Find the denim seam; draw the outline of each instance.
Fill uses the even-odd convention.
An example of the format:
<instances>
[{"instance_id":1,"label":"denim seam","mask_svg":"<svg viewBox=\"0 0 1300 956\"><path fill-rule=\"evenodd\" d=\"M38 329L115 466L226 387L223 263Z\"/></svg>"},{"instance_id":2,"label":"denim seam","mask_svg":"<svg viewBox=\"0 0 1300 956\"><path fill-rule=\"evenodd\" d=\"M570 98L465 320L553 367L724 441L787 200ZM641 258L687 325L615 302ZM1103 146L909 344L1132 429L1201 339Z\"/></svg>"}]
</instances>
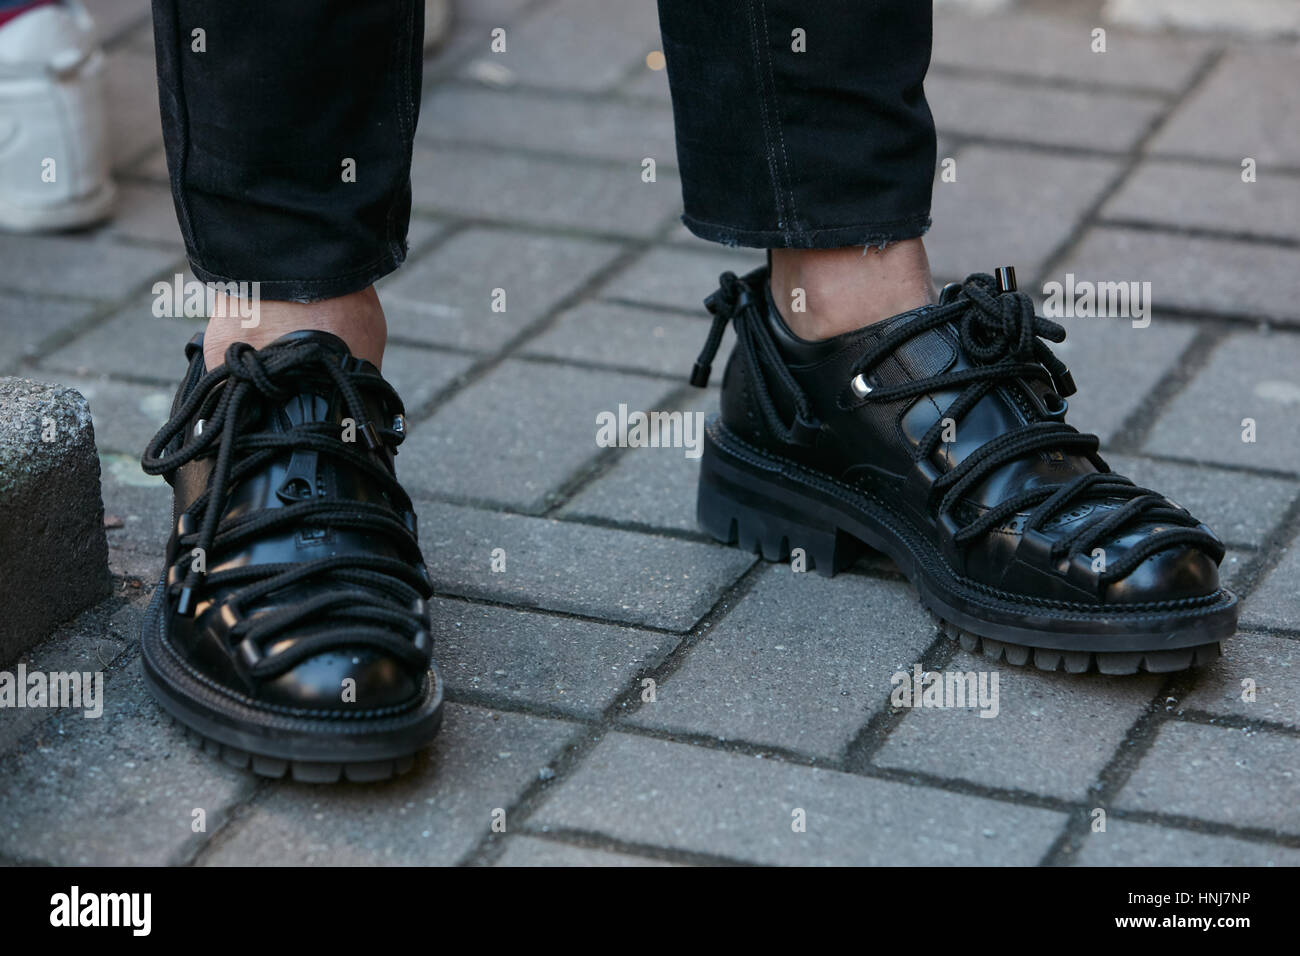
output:
<instances>
[{"instance_id":1,"label":"denim seam","mask_svg":"<svg viewBox=\"0 0 1300 956\"><path fill-rule=\"evenodd\" d=\"M185 94L184 63L178 10L172 9L170 18L171 34L169 38L171 45L171 54L174 58L174 73L175 87L172 94L178 112L177 121L181 140L177 154L177 169L172 183L174 199L178 214L178 221L188 253L192 258L199 252L186 193L187 186L186 177L191 141L189 112Z\"/></svg>"},{"instance_id":2,"label":"denim seam","mask_svg":"<svg viewBox=\"0 0 1300 956\"><path fill-rule=\"evenodd\" d=\"M772 186L774 203L779 227L784 231L788 220L781 191L768 114L766 90L763 80L762 50L758 35L757 25L754 15L754 3L760 0L748 0L746 6L750 28L750 39L759 90L758 98L761 124L763 130L767 163Z\"/></svg>"},{"instance_id":3,"label":"denim seam","mask_svg":"<svg viewBox=\"0 0 1300 956\"><path fill-rule=\"evenodd\" d=\"M781 152L781 168L789 201L790 217L790 227L798 234L802 234L799 224L799 218L791 183L790 166L784 138L780 109L777 100L777 90L772 63L771 44L767 21L765 0L759 0L759 7L762 18L764 41L764 48L771 91L772 116Z\"/></svg>"},{"instance_id":4,"label":"denim seam","mask_svg":"<svg viewBox=\"0 0 1300 956\"><path fill-rule=\"evenodd\" d=\"M193 256L188 256L191 267L213 277L210 281L231 282L256 281L262 284L278 283L282 284L319 285L343 281L371 271L394 258L391 250L360 267L324 278L280 278L253 280L249 279L239 280L228 277L206 267Z\"/></svg>"},{"instance_id":5,"label":"denim seam","mask_svg":"<svg viewBox=\"0 0 1300 956\"><path fill-rule=\"evenodd\" d=\"M874 245L876 241L887 242L899 241L903 238L914 238L910 236L899 237L894 235L891 228L908 230L919 225L921 235L927 230L931 222L929 210L927 212L904 218L870 223L852 224L802 230L795 233L782 229L740 229L736 227L699 218L688 213L683 215L682 220L689 227L694 224L714 230L726 232L736 237L749 237L765 239L772 236L780 236L785 242L795 235L806 238L821 235L868 231L872 240L852 245Z\"/></svg>"},{"instance_id":6,"label":"denim seam","mask_svg":"<svg viewBox=\"0 0 1300 956\"><path fill-rule=\"evenodd\" d=\"M414 41L415 0L396 0L406 11L404 29L396 30L391 53L398 65L394 81L394 111L404 149L413 150L413 124L411 120L411 104L409 98L411 45ZM402 191L400 187L394 195L386 215L386 241L389 256L396 262L400 262L405 258L402 241L396 238L395 215ZM405 37L406 43L399 42ZM409 171L407 181L409 189Z\"/></svg>"}]
</instances>

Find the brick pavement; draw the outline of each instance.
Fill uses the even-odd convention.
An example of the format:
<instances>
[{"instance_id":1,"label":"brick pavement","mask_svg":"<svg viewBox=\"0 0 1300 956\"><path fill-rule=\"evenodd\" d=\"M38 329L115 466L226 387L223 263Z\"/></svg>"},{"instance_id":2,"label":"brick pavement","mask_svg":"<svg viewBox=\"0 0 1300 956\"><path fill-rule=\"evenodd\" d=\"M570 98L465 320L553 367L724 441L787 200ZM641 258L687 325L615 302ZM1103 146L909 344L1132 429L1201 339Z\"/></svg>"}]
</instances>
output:
<instances>
[{"instance_id":1,"label":"brick pavement","mask_svg":"<svg viewBox=\"0 0 1300 956\"><path fill-rule=\"evenodd\" d=\"M166 487L138 472L133 460L164 415L194 321L151 318L151 284L185 270L160 157L146 0L96 0L109 51L115 155L125 203L115 223L83 235L0 240L0 370L75 385L89 397L99 441L116 595L29 653L29 666L105 670L105 715L15 711L0 722L0 862L164 863L695 864L699 863L1294 864L1300 861L1300 613L1294 585L1300 548L1300 298L1300 160L1288 109L1300 72L1295 46L1206 35L1147 35L1110 27L1107 54L1091 53L1089 5L976 19L940 14L930 93L956 182L937 182L931 260L943 280L1013 261L1027 290L1064 276L1152 282L1152 325L1074 318L1064 354L1083 388L1071 421L1099 434L1124 470L1165 490L1212 521L1232 547L1231 582L1245 598L1244 628L1220 663L1194 674L1126 679L1001 670L999 715L891 707L888 681L893 671L983 669L939 635L895 570L869 559L832 582L760 563L707 541L692 523L694 463L678 449L598 449L593 413L614 407L708 409L712 396L682 387L707 327L699 304L721 270L758 262L755 253L707 246L682 230L666 82L643 61L659 45L651 5L641 0L475 0L443 54L431 63L418 141L412 259L382 285L395 339L386 366L414 413L401 473L420 501L422 538L439 591L440 649L451 702L445 731L409 776L383 785L322 788L253 779L198 752L149 700L139 680L136 634L169 517ZM510 54L493 61L487 31L507 27ZM1241 182L1242 158L1258 160L1258 182ZM506 312L488 308L495 287L508 289ZM641 182L643 158L657 160L657 182ZM1242 418L1256 420L1257 441L1241 441ZM492 549L505 549L506 571L490 571Z\"/></svg>"}]
</instances>

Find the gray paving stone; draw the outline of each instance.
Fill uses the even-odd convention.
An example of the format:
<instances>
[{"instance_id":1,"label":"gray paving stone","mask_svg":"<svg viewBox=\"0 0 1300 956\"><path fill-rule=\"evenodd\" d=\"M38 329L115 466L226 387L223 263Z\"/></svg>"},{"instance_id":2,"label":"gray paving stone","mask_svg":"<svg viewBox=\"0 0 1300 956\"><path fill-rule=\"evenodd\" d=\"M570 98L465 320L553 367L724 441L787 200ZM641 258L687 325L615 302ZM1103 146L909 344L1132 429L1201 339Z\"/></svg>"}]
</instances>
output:
<instances>
[{"instance_id":1,"label":"gray paving stone","mask_svg":"<svg viewBox=\"0 0 1300 956\"><path fill-rule=\"evenodd\" d=\"M115 241L109 233L102 229L97 232L66 235L26 236L0 233L0 261L5 264L4 283L10 291L111 300L119 299L151 278L159 276L177 261L177 251L127 244ZM142 295L142 302L147 306L150 299Z\"/></svg>"},{"instance_id":2,"label":"gray paving stone","mask_svg":"<svg viewBox=\"0 0 1300 956\"><path fill-rule=\"evenodd\" d=\"M171 245L179 254L185 250L177 219L170 189L160 185L151 183L123 182L118 185L118 201L114 215L105 228L109 234L137 241Z\"/></svg>"},{"instance_id":3,"label":"gray paving stone","mask_svg":"<svg viewBox=\"0 0 1300 956\"><path fill-rule=\"evenodd\" d=\"M81 613L75 618L59 627L50 635L17 659L5 663L3 670L16 680L19 664L23 665L28 675L38 672L45 674L75 672L79 673L103 671L138 637L139 611L128 606L117 606L117 602L105 600ZM35 726L57 713L54 708L7 708L0 723L0 754L8 751ZM18 683L19 693L26 694L27 686Z\"/></svg>"},{"instance_id":4,"label":"gray paving stone","mask_svg":"<svg viewBox=\"0 0 1300 956\"><path fill-rule=\"evenodd\" d=\"M433 350L390 344L385 348L382 373L397 390L408 410L417 408L463 375L473 363L470 357Z\"/></svg>"},{"instance_id":5,"label":"gray paving stone","mask_svg":"<svg viewBox=\"0 0 1300 956\"><path fill-rule=\"evenodd\" d=\"M493 352L520 334L607 264L619 251L614 244L512 231L468 229L379 284L390 335L428 343ZM505 312L492 312L493 289L505 290Z\"/></svg>"},{"instance_id":6,"label":"gray paving stone","mask_svg":"<svg viewBox=\"0 0 1300 956\"><path fill-rule=\"evenodd\" d=\"M873 762L883 766L966 780L985 786L1027 791L1074 801L1084 797L1161 684L1159 675L1115 678L1042 673L1031 669L994 666L986 659L959 652L943 671L950 673L981 672L998 675L998 700L994 718L983 717L979 708L913 708L889 737Z\"/></svg>"},{"instance_id":7,"label":"gray paving stone","mask_svg":"<svg viewBox=\"0 0 1300 956\"><path fill-rule=\"evenodd\" d=\"M589 362L627 371L661 372L686 381L710 328L703 308L699 319L671 312L602 302L584 302L561 314L552 329L525 345L524 354ZM719 350L719 366L730 352L734 337L729 326ZM710 384L716 385L721 378L721 369Z\"/></svg>"},{"instance_id":8,"label":"gray paving stone","mask_svg":"<svg viewBox=\"0 0 1300 956\"><path fill-rule=\"evenodd\" d=\"M1224 728L1173 721L1162 725L1155 743L1114 800L1115 807L1190 817L1241 827L1259 828L1294 834L1300 832L1300 739L1271 732Z\"/></svg>"},{"instance_id":9,"label":"gray paving stone","mask_svg":"<svg viewBox=\"0 0 1300 956\"><path fill-rule=\"evenodd\" d=\"M1300 235L1300 176L1260 170L1257 181L1250 183L1242 182L1240 170L1232 167L1179 161L1149 159L1144 161L1105 204L1100 212L1103 219L1150 222L1175 228L1194 228L1254 236L1294 238Z\"/></svg>"},{"instance_id":10,"label":"gray paving stone","mask_svg":"<svg viewBox=\"0 0 1300 956\"><path fill-rule=\"evenodd\" d=\"M1252 157L1261 165L1270 163L1295 168L1300 150L1300 131L1295 123L1279 121L1292 106L1292 93L1300 83L1300 58L1290 51L1253 47L1229 53L1162 127L1150 145L1151 152L1218 158L1237 166L1244 157Z\"/></svg>"},{"instance_id":11,"label":"gray paving stone","mask_svg":"<svg viewBox=\"0 0 1300 956\"><path fill-rule=\"evenodd\" d=\"M441 599L430 609L437 628L434 655L451 690L492 695L589 717L597 717L638 674L655 668L676 645L678 638L658 632L595 623L560 616L523 612L505 608Z\"/></svg>"},{"instance_id":12,"label":"gray paving stone","mask_svg":"<svg viewBox=\"0 0 1300 956\"><path fill-rule=\"evenodd\" d=\"M1295 372L1300 359L1300 336L1277 332L1268 334L1236 333L1220 344L1209 363L1177 397L1153 426L1144 449L1149 452L1196 460L1295 472L1300 464L1300 420L1296 413L1300 398ZM1255 420L1255 442L1243 441L1243 419Z\"/></svg>"},{"instance_id":13,"label":"gray paving stone","mask_svg":"<svg viewBox=\"0 0 1300 956\"><path fill-rule=\"evenodd\" d=\"M849 775L659 740L614 733L604 739L576 772L548 794L545 803L530 817L529 827L568 828L605 834L625 841L706 853L764 864L825 865L1027 865L1036 863L1051 843L1065 818L1056 812ZM807 812L806 833L793 832L794 810Z\"/></svg>"},{"instance_id":14,"label":"gray paving stone","mask_svg":"<svg viewBox=\"0 0 1300 956\"><path fill-rule=\"evenodd\" d=\"M1109 817L1106 832L1090 834L1076 860L1079 865L1117 867L1214 866L1300 866L1300 851L1223 836L1204 834L1181 829L1167 828Z\"/></svg>"},{"instance_id":15,"label":"gray paving stone","mask_svg":"<svg viewBox=\"0 0 1300 956\"><path fill-rule=\"evenodd\" d=\"M1300 311L1290 278L1300 270L1300 251L1276 246L1109 227L1091 229L1066 263L1079 280L1151 281L1157 321L1161 309L1173 307L1198 313L1222 313L1300 325Z\"/></svg>"},{"instance_id":16,"label":"gray paving stone","mask_svg":"<svg viewBox=\"0 0 1300 956\"><path fill-rule=\"evenodd\" d=\"M382 784L329 787L284 783L263 796L200 861L204 865L293 866L453 865L491 830L494 809L509 810L542 770L558 756L575 727L564 722L448 704L444 725L429 751L408 774ZM507 833L519 823L506 817Z\"/></svg>"},{"instance_id":17,"label":"gray paving stone","mask_svg":"<svg viewBox=\"0 0 1300 956\"><path fill-rule=\"evenodd\" d=\"M507 839L505 852L496 862L495 866L506 867L664 867L675 865L665 861L609 851L584 848L535 837L514 836Z\"/></svg>"},{"instance_id":18,"label":"gray paving stone","mask_svg":"<svg viewBox=\"0 0 1300 956\"><path fill-rule=\"evenodd\" d=\"M1154 314L1150 326L1135 329L1130 319L1100 318L1054 318L1067 329L1067 340L1059 345L1050 343L1052 350L1071 370L1080 391L1069 397L1068 422L1082 430L1099 435L1105 443L1112 440L1128 417L1141 407L1164 373L1174 366L1196 332L1193 324L1161 320Z\"/></svg>"},{"instance_id":19,"label":"gray paving stone","mask_svg":"<svg viewBox=\"0 0 1300 956\"><path fill-rule=\"evenodd\" d=\"M108 53L105 72L106 102L108 114L109 141L113 169L120 170L155 144L162 142L162 131L159 111L156 73L152 51L144 52L129 48L119 48Z\"/></svg>"},{"instance_id":20,"label":"gray paving stone","mask_svg":"<svg viewBox=\"0 0 1300 956\"><path fill-rule=\"evenodd\" d=\"M67 376L60 382L78 390L89 402L94 423L97 446L100 453L119 453L138 458L151 438L168 419L173 395L171 388L126 384L101 378L87 379Z\"/></svg>"},{"instance_id":21,"label":"gray paving stone","mask_svg":"<svg viewBox=\"0 0 1300 956\"><path fill-rule=\"evenodd\" d=\"M1245 601L1242 611L1242 626L1255 626L1278 627L1300 631L1300 594L1296 589L1296 583L1300 578L1300 541L1292 541L1274 568Z\"/></svg>"},{"instance_id":22,"label":"gray paving stone","mask_svg":"<svg viewBox=\"0 0 1300 956\"><path fill-rule=\"evenodd\" d=\"M575 387L573 372L548 364L509 360L452 398L431 419L415 425L402 449L405 481L412 488L470 500L503 503L521 511L542 512L566 481L604 452L596 443L598 414L607 410L617 415L621 403L633 410L660 410L668 393L679 386L656 379L609 372L587 371L579 373L580 387ZM686 449L655 449L684 456Z\"/></svg>"},{"instance_id":23,"label":"gray paving stone","mask_svg":"<svg viewBox=\"0 0 1300 956\"><path fill-rule=\"evenodd\" d=\"M103 716L85 719L80 712L59 711L0 762L0 805L6 808L0 823L0 853L15 859L44 861L56 865L163 865L184 862L224 823L232 806L249 797L255 778L212 759L188 741L147 694L137 660L132 660L105 680ZM207 833L193 833L194 809L205 810Z\"/></svg>"},{"instance_id":24,"label":"gray paving stone","mask_svg":"<svg viewBox=\"0 0 1300 956\"><path fill-rule=\"evenodd\" d=\"M1106 53L1092 52L1092 30L1098 25L1086 19L1045 16L1019 10L1012 21L1001 17L936 16L932 62L939 67L952 66L1080 83L1137 87L1173 92L1181 90L1203 61L1210 46L1208 40L1147 36L1108 29Z\"/></svg>"},{"instance_id":25,"label":"gray paving stone","mask_svg":"<svg viewBox=\"0 0 1300 956\"><path fill-rule=\"evenodd\" d=\"M151 300L131 304L47 356L39 365L42 370L82 377L115 375L135 379L148 379L173 386L181 380L186 368L184 345L196 334L204 329L206 321L196 318L158 318L151 313Z\"/></svg>"},{"instance_id":26,"label":"gray paving stone","mask_svg":"<svg viewBox=\"0 0 1300 956\"><path fill-rule=\"evenodd\" d=\"M18 372L24 360L35 355L43 343L64 334L99 307L89 302L63 301L40 298L36 295L0 293L0 336L5 343L0 355L0 372Z\"/></svg>"},{"instance_id":27,"label":"gray paving stone","mask_svg":"<svg viewBox=\"0 0 1300 956\"><path fill-rule=\"evenodd\" d=\"M1213 713L1300 727L1300 644L1297 640L1240 632L1225 645L1225 655L1209 667L1197 672L1196 681L1193 691L1180 701L1181 706ZM1242 700L1248 689L1242 684L1250 680L1254 701Z\"/></svg>"},{"instance_id":28,"label":"gray paving stone","mask_svg":"<svg viewBox=\"0 0 1300 956\"><path fill-rule=\"evenodd\" d=\"M484 23L494 26L504 26L514 19L531 4L533 0L478 0L474 4L461 6L456 11L458 22Z\"/></svg>"},{"instance_id":29,"label":"gray paving stone","mask_svg":"<svg viewBox=\"0 0 1300 956\"><path fill-rule=\"evenodd\" d=\"M1131 150L1162 113L1165 100L1160 96L1043 87L1024 83L933 73L926 79L926 94L940 133L987 137L1051 145L1120 151Z\"/></svg>"},{"instance_id":30,"label":"gray paving stone","mask_svg":"<svg viewBox=\"0 0 1300 956\"><path fill-rule=\"evenodd\" d=\"M654 100L666 105L670 105L670 94L669 83L666 69L653 70L647 66L642 69L635 69L631 76L626 79L619 88L619 92L628 96Z\"/></svg>"},{"instance_id":31,"label":"gray paving stone","mask_svg":"<svg viewBox=\"0 0 1300 956\"><path fill-rule=\"evenodd\" d=\"M721 273L731 271L741 275L763 264L763 252L749 249L742 255L717 247L701 251L662 247L649 251L603 285L600 294L603 299L652 307L661 306L684 310L708 320L709 316L703 305L704 299L718 288L718 279Z\"/></svg>"},{"instance_id":32,"label":"gray paving stone","mask_svg":"<svg viewBox=\"0 0 1300 956\"><path fill-rule=\"evenodd\" d=\"M1154 461L1145 458L1106 454L1106 459L1113 470L1132 479L1138 484L1167 495L1205 522L1225 541L1237 545L1260 546L1300 490L1300 486L1293 482L1218 469L1203 465L1187 465Z\"/></svg>"},{"instance_id":33,"label":"gray paving stone","mask_svg":"<svg viewBox=\"0 0 1300 956\"><path fill-rule=\"evenodd\" d=\"M529 86L595 91L610 89L651 51L661 48L655 5L628 0L560 0L533 11L507 32L506 53L491 53L489 31L483 30L480 59L510 71L513 82ZM473 62L460 72L464 76L476 76Z\"/></svg>"},{"instance_id":34,"label":"gray paving stone","mask_svg":"<svg viewBox=\"0 0 1300 956\"><path fill-rule=\"evenodd\" d=\"M678 176L669 169L658 169L655 183L642 182L640 160L620 165L575 164L565 160L504 153L498 150L444 146L434 149L417 144L412 175L416 205L421 211L515 224L582 230L605 235L650 238L663 228L681 204Z\"/></svg>"},{"instance_id":35,"label":"gray paving stone","mask_svg":"<svg viewBox=\"0 0 1300 956\"><path fill-rule=\"evenodd\" d=\"M831 579L808 573L797 574L784 565L769 568L737 607L691 649L682 667L658 687L656 701L643 704L629 719L631 723L657 729L769 745L823 759L837 760L872 715L888 705L893 673L907 672L937 636L934 622L920 606L914 590L905 584L847 575Z\"/></svg>"},{"instance_id":36,"label":"gray paving stone","mask_svg":"<svg viewBox=\"0 0 1300 956\"><path fill-rule=\"evenodd\" d=\"M934 274L946 280L959 280L974 272L990 272L1001 264L1015 265L1022 288L1027 289L1047 264L1047 257L1071 235L1081 219L1119 170L1115 162L1103 159L1058 156L973 145L956 153L956 182L935 181L932 213L933 225L924 238Z\"/></svg>"},{"instance_id":37,"label":"gray paving stone","mask_svg":"<svg viewBox=\"0 0 1300 956\"><path fill-rule=\"evenodd\" d=\"M638 168L644 157L654 158L658 167L675 167L676 161L672 116L668 109L657 110L615 102L560 97L520 90L496 90L458 86L434 91L423 103L419 127L421 139L436 148L439 143L464 143L508 149L523 149L616 161Z\"/></svg>"},{"instance_id":38,"label":"gray paving stone","mask_svg":"<svg viewBox=\"0 0 1300 956\"><path fill-rule=\"evenodd\" d=\"M172 530L172 491L163 478L146 475L141 469L138 455L112 453L101 456L101 486L105 515L119 519L122 526L107 528L107 535L110 552L110 565L117 574L124 570L123 551L142 559L128 562L132 568L143 567L142 580L150 584L156 581L161 568L165 543Z\"/></svg>"},{"instance_id":39,"label":"gray paving stone","mask_svg":"<svg viewBox=\"0 0 1300 956\"><path fill-rule=\"evenodd\" d=\"M483 511L417 500L424 554L438 592L602 618L609 621L687 631L751 565L754 558L735 549L529 517ZM497 548L505 550L505 572L491 572L492 551Z\"/></svg>"},{"instance_id":40,"label":"gray paving stone","mask_svg":"<svg viewBox=\"0 0 1300 956\"><path fill-rule=\"evenodd\" d=\"M631 448L619 450L616 465L588 485L560 510L562 516L588 520L593 519L637 527L699 532L696 516L696 492L699 473L699 460L675 453L676 449ZM712 415L718 411L716 393L701 391L693 401L668 403L680 407L684 413Z\"/></svg>"}]
</instances>

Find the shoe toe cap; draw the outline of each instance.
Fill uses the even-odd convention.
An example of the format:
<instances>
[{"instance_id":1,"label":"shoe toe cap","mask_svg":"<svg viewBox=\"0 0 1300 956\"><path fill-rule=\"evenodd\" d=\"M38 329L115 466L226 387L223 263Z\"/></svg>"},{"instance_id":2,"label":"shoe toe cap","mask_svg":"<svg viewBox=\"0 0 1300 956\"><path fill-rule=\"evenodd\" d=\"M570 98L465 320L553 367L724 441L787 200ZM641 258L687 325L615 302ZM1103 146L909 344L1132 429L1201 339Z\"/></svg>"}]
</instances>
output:
<instances>
[{"instance_id":1,"label":"shoe toe cap","mask_svg":"<svg viewBox=\"0 0 1300 956\"><path fill-rule=\"evenodd\" d=\"M421 675L412 673L410 668L387 655L368 649L341 648L311 657L260 686L259 697L266 701L287 706L317 710L369 711L408 704L419 694L422 684Z\"/></svg>"},{"instance_id":2,"label":"shoe toe cap","mask_svg":"<svg viewBox=\"0 0 1300 956\"><path fill-rule=\"evenodd\" d=\"M1109 585L1105 596L1108 603L1132 604L1178 600L1201 597L1215 593L1220 588L1217 562L1196 547L1180 547L1157 552L1146 559L1123 578Z\"/></svg>"}]
</instances>

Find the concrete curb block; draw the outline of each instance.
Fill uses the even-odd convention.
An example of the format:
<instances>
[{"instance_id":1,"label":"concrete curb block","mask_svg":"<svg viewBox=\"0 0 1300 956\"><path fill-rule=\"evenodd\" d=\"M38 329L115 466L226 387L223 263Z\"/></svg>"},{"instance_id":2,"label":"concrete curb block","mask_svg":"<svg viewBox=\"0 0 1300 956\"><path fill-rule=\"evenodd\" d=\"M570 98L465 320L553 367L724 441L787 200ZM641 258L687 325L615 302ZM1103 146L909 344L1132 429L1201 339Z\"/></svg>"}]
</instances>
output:
<instances>
[{"instance_id":1,"label":"concrete curb block","mask_svg":"<svg viewBox=\"0 0 1300 956\"><path fill-rule=\"evenodd\" d=\"M100 487L100 472L89 405L81 394L66 387L10 377L0 379L0 664L11 660L48 635L56 625L110 594L111 586Z\"/></svg>"}]
</instances>

